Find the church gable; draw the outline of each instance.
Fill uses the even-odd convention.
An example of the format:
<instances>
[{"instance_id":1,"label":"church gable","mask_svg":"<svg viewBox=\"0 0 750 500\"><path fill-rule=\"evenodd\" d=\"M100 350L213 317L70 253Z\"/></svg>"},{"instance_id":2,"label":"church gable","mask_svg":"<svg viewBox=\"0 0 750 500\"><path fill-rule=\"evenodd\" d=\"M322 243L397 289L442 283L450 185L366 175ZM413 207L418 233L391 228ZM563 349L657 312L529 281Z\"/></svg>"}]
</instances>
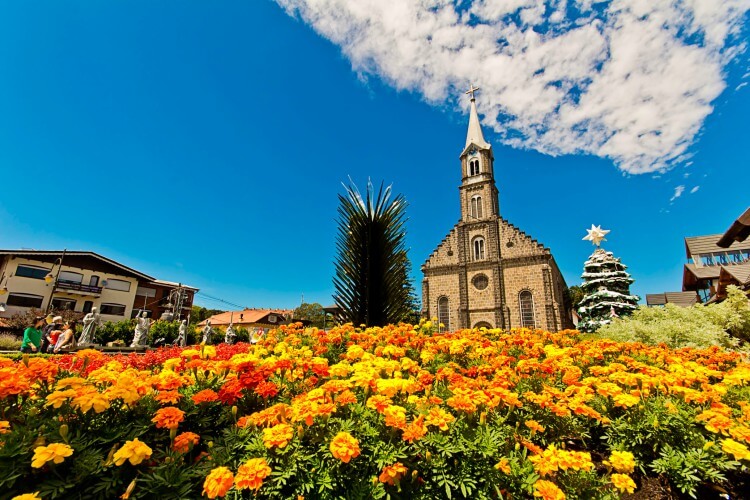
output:
<instances>
[{"instance_id":1,"label":"church gable","mask_svg":"<svg viewBox=\"0 0 750 500\"><path fill-rule=\"evenodd\" d=\"M455 265L459 264L457 233L455 225L422 266L423 270L436 267Z\"/></svg>"},{"instance_id":2,"label":"church gable","mask_svg":"<svg viewBox=\"0 0 750 500\"><path fill-rule=\"evenodd\" d=\"M501 216L500 221L501 245L501 251L503 259L509 259L550 255L550 250L533 238L503 218Z\"/></svg>"}]
</instances>

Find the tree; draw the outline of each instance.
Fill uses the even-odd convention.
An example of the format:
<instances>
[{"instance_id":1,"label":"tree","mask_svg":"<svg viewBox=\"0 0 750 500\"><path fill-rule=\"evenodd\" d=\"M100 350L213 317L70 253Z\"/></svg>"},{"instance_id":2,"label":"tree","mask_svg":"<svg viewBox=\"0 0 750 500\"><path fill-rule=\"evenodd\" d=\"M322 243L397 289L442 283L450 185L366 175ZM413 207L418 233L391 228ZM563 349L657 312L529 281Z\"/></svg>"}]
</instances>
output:
<instances>
[{"instance_id":1,"label":"tree","mask_svg":"<svg viewBox=\"0 0 750 500\"><path fill-rule=\"evenodd\" d=\"M214 315L219 314L226 311L215 309L208 309L204 307L193 305L191 310L190 321L191 324L196 324Z\"/></svg>"},{"instance_id":2,"label":"tree","mask_svg":"<svg viewBox=\"0 0 750 500\"><path fill-rule=\"evenodd\" d=\"M634 341L655 345L663 343L672 348L692 347L704 348L716 345L726 348L736 348L739 344L739 340L746 342L750 341L750 304L744 293L736 286L728 286L727 291L727 299L721 303L708 305L698 304L691 307L679 307L669 303L662 307L653 307L641 306L630 317L617 319L597 330L597 336L621 342Z\"/></svg>"},{"instance_id":3,"label":"tree","mask_svg":"<svg viewBox=\"0 0 750 500\"><path fill-rule=\"evenodd\" d=\"M582 319L578 326L579 331L592 332L611 322L613 318L626 316L630 314L636 309L639 297L630 294L629 287L634 281L626 271L627 267L621 263L619 258L615 258L611 252L597 248L584 265L584 272L581 277L584 281L581 286L584 296L580 301L578 311Z\"/></svg>"},{"instance_id":4,"label":"tree","mask_svg":"<svg viewBox=\"0 0 750 500\"><path fill-rule=\"evenodd\" d=\"M318 303L303 303L293 311L293 319L310 321L312 326L319 328L323 328L324 314L323 306Z\"/></svg>"},{"instance_id":5,"label":"tree","mask_svg":"<svg viewBox=\"0 0 750 500\"><path fill-rule=\"evenodd\" d=\"M376 196L372 184L368 180L366 196L363 198L355 185L345 186L347 196L339 195L337 249L333 282L335 289L334 299L346 319L357 325L378 326L408 320L414 298L414 290L409 278L410 264L405 247L405 216L406 202L401 194L391 200L391 187L383 188L382 183Z\"/></svg>"},{"instance_id":6,"label":"tree","mask_svg":"<svg viewBox=\"0 0 750 500\"><path fill-rule=\"evenodd\" d=\"M583 291L580 286L576 285L567 288L564 292L564 298L565 310L568 311L575 309L577 309L581 301L585 295Z\"/></svg>"}]
</instances>

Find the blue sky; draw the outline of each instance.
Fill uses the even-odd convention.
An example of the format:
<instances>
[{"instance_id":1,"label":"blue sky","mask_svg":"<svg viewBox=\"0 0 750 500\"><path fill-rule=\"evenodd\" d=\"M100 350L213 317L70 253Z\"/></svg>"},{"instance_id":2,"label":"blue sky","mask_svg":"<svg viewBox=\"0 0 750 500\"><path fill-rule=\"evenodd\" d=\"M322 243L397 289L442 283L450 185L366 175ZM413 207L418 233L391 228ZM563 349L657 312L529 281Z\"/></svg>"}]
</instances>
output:
<instances>
[{"instance_id":1,"label":"blue sky","mask_svg":"<svg viewBox=\"0 0 750 500\"><path fill-rule=\"evenodd\" d=\"M747 145L750 92L747 54L738 49L747 39L747 3L737 0L734 12L694 13L694 26L677 26L665 35L642 23L635 0L631 19L584 0L575 12L561 12L553 1L540 11L531 0L475 2L474 11L450 15L451 1L439 9L393 15L386 1L361 0L359 13L340 0L255 0L251 1L7 2L0 5L0 247L90 249L163 279L186 282L215 297L248 307L292 307L304 300L331 303L337 197L349 176L362 188L368 178L392 184L409 201L408 243L418 289L421 281L420 266L458 218L459 155L465 140L468 104L460 92L472 79L486 91L477 95L486 138L493 144L502 215L551 249L569 285L578 284L582 266L593 247L581 239L592 222L612 231L604 246L622 258L636 280L633 290L639 294L680 289L685 236L723 232L750 203L746 194L750 164ZM660 46L664 52L627 56L635 39L639 47ZM485 55L504 36L495 58ZM201 305L222 306L205 298Z\"/></svg>"}]
</instances>

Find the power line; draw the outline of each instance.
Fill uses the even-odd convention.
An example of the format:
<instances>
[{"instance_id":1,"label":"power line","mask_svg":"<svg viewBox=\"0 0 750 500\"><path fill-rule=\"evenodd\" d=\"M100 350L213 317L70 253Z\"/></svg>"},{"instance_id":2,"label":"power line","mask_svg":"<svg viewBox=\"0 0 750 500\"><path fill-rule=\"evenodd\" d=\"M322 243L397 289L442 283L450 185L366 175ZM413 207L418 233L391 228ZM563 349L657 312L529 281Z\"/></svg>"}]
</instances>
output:
<instances>
[{"instance_id":1,"label":"power line","mask_svg":"<svg viewBox=\"0 0 750 500\"><path fill-rule=\"evenodd\" d=\"M242 309L246 308L244 306L233 303L230 302L219 298L208 295L206 293L202 292L197 292L196 295L200 295L201 297L206 299L211 300L225 304L236 308Z\"/></svg>"}]
</instances>

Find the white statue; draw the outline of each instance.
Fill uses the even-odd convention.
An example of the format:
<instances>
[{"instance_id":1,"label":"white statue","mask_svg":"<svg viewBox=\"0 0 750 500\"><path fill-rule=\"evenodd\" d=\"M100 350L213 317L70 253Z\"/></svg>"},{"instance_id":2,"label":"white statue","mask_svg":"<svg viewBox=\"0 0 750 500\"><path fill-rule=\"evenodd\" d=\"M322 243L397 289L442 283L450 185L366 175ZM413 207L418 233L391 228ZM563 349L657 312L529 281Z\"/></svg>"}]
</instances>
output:
<instances>
[{"instance_id":1,"label":"white statue","mask_svg":"<svg viewBox=\"0 0 750 500\"><path fill-rule=\"evenodd\" d=\"M183 319L180 324L178 330L178 336L174 344L185 347L186 343L187 321Z\"/></svg>"},{"instance_id":2,"label":"white statue","mask_svg":"<svg viewBox=\"0 0 750 500\"><path fill-rule=\"evenodd\" d=\"M236 335L234 332L232 324L230 324L227 329L225 333L225 337L224 342L228 344L233 344L236 337Z\"/></svg>"},{"instance_id":3,"label":"white statue","mask_svg":"<svg viewBox=\"0 0 750 500\"><path fill-rule=\"evenodd\" d=\"M133 341L132 342L131 347L135 347L139 346L146 345L148 340L148 333L151 325L151 321L147 316L147 312L143 311L140 316L136 318L136 324Z\"/></svg>"},{"instance_id":4,"label":"white statue","mask_svg":"<svg viewBox=\"0 0 750 500\"><path fill-rule=\"evenodd\" d=\"M97 307L92 307L92 309L83 319L83 325L84 325L82 333L78 341L78 344L90 344L94 343L96 329L101 325L101 318L97 311Z\"/></svg>"},{"instance_id":5,"label":"white statue","mask_svg":"<svg viewBox=\"0 0 750 500\"><path fill-rule=\"evenodd\" d=\"M211 338L213 333L213 329L212 329L210 320L206 320L206 326L203 328L202 333L203 334L202 341L203 344L211 344Z\"/></svg>"}]
</instances>

